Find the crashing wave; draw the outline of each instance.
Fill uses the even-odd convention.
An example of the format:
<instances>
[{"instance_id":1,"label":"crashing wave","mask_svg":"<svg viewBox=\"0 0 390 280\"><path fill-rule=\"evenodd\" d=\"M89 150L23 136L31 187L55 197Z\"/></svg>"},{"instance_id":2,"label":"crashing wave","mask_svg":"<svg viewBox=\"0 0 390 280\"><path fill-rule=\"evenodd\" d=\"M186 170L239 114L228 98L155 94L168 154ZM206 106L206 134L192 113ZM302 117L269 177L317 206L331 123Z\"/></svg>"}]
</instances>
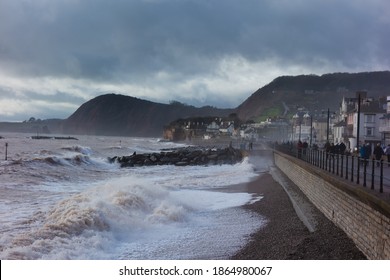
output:
<instances>
[{"instance_id":1,"label":"crashing wave","mask_svg":"<svg viewBox=\"0 0 390 280\"><path fill-rule=\"evenodd\" d=\"M84 155L91 155L92 153L92 149L89 147L85 147L77 145L73 146L63 147L62 150L64 150L74 152L80 153Z\"/></svg>"}]
</instances>

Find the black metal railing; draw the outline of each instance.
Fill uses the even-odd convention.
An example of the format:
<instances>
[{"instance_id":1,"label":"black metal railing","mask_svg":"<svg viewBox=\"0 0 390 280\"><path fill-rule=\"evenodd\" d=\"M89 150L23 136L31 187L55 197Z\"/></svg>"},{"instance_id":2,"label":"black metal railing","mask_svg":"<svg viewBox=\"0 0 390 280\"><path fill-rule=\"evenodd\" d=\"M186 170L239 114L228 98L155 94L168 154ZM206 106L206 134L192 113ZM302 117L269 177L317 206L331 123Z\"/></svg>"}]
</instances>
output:
<instances>
[{"instance_id":1,"label":"black metal railing","mask_svg":"<svg viewBox=\"0 0 390 280\"><path fill-rule=\"evenodd\" d=\"M384 164L383 160L379 160L362 158L355 154L345 154L329 153L322 149L302 148L298 148L290 144L277 144L272 147L278 151L295 157L328 172L362 186L371 188L373 190L379 190L380 194L384 192L384 187L390 187L390 176L386 176L384 170Z\"/></svg>"}]
</instances>

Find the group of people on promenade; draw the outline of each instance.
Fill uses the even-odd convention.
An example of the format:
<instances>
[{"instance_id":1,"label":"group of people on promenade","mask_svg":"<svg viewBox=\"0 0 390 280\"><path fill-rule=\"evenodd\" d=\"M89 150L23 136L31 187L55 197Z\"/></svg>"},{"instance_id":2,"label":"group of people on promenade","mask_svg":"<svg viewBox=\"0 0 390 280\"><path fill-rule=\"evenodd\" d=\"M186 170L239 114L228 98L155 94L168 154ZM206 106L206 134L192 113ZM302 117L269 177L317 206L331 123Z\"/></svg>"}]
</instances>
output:
<instances>
[{"instance_id":1,"label":"group of people on promenade","mask_svg":"<svg viewBox=\"0 0 390 280\"><path fill-rule=\"evenodd\" d=\"M390 143L387 147L383 147L378 143L375 147L373 151L372 150L371 146L368 142L367 144L361 146L359 150L359 157L365 160L363 161L367 163L372 154L376 161L376 165L378 166L380 165L380 161L384 159L382 158L386 155L388 163L388 166L390 166Z\"/></svg>"},{"instance_id":2,"label":"group of people on promenade","mask_svg":"<svg viewBox=\"0 0 390 280\"><path fill-rule=\"evenodd\" d=\"M324 147L327 153L336 154L345 154L347 146L342 142L337 144L326 142L325 146Z\"/></svg>"},{"instance_id":3,"label":"group of people on promenade","mask_svg":"<svg viewBox=\"0 0 390 280\"><path fill-rule=\"evenodd\" d=\"M347 150L347 146L342 142L335 145L334 143L326 142L323 148L327 153L332 154L338 154L342 155L347 154L352 154L359 155L362 165L363 163L367 164L370 158L376 159L376 164L378 167L383 159L385 155L386 156L389 168L390 166L390 144L384 147L382 147L380 143L376 144L372 151L372 146L370 143L366 143L352 151ZM306 153L305 152L308 147L308 143L299 141L297 142L298 154L299 156ZM318 145L317 147L313 145L313 149L318 149Z\"/></svg>"}]
</instances>

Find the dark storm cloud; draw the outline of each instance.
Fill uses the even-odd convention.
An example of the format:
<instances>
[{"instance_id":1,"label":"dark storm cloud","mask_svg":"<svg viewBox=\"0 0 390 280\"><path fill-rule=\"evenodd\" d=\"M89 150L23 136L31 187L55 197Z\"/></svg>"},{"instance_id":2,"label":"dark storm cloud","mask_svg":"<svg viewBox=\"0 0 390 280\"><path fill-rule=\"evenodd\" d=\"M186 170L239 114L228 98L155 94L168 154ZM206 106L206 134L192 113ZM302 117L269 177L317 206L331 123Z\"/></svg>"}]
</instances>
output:
<instances>
[{"instance_id":1,"label":"dark storm cloud","mask_svg":"<svg viewBox=\"0 0 390 280\"><path fill-rule=\"evenodd\" d=\"M206 1L192 0L137 0L129 1L77 0L59 1L37 0L23 0L19 1L1 0L0 8L0 73L18 77L45 77L66 78L114 84L130 84L139 88L152 85L175 88L179 82L189 81L188 91L183 99L189 100L188 94L196 95L200 88L209 95L217 94L204 80L218 78L221 83L226 73L221 73L221 62L239 58L258 72L251 75L262 75L272 65L274 74L295 74L300 71L319 74L323 71L358 71L381 70L388 67L390 54L389 45L390 10L386 0L325 1L313 0L210 0ZM169 79L160 84L154 80L161 73L169 73ZM256 88L246 90L247 97ZM196 78L203 80L194 86ZM234 71L234 67L230 67L228 71Z\"/></svg>"},{"instance_id":2,"label":"dark storm cloud","mask_svg":"<svg viewBox=\"0 0 390 280\"><path fill-rule=\"evenodd\" d=\"M50 74L77 75L89 77L110 77L114 72L130 73L134 74L167 69L187 73L203 71L209 68L205 61L211 62L221 56L232 51L237 51L237 42L239 43L241 19L232 11L228 2L188 1L82 1L75 3L65 1L65 3L48 9L49 14L45 15L45 10L32 8L20 13L18 18L8 17L3 19L7 41L3 43L2 59L11 59L11 63L29 72L31 68L44 75ZM36 3L31 1L30 5L34 7Z\"/></svg>"},{"instance_id":3,"label":"dark storm cloud","mask_svg":"<svg viewBox=\"0 0 390 280\"><path fill-rule=\"evenodd\" d=\"M116 74L129 74L135 75L155 71L166 70L192 74L205 71L222 57L237 54L251 60L259 60L272 56L278 57L291 63L297 62L310 64L313 57L328 60L336 60L348 65L357 66L358 62L365 63L374 56L388 54L388 22L381 22L380 16L387 7L378 5L373 7L361 1L189 1L66 1L56 3L36 0L18 6L19 1L13 1L2 11L1 30L2 44L1 59L7 61L19 71L32 71L41 75L57 75L84 76L90 78L114 78Z\"/></svg>"}]
</instances>

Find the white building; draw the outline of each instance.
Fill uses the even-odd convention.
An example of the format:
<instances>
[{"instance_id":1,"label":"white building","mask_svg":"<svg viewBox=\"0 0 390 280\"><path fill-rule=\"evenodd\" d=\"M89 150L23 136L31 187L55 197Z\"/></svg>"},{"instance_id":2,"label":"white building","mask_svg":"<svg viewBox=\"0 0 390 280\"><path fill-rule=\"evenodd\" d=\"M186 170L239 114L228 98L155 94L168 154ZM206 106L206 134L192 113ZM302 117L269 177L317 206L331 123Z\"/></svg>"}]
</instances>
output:
<instances>
[{"instance_id":1,"label":"white building","mask_svg":"<svg viewBox=\"0 0 390 280\"><path fill-rule=\"evenodd\" d=\"M386 107L386 114L385 114L380 118L380 122L379 131L380 132L382 136L381 137L383 142L382 144L386 145L390 144L390 96L388 96L386 102L387 100Z\"/></svg>"},{"instance_id":2,"label":"white building","mask_svg":"<svg viewBox=\"0 0 390 280\"><path fill-rule=\"evenodd\" d=\"M381 143L382 137L380 129L381 119L385 112L383 105L379 100L375 100L371 98L361 97L360 100L360 110L357 101L355 105L355 108L348 112L347 121L347 131L350 147L353 148L361 145L367 143L373 144ZM359 128L359 136L358 133L358 126ZM357 142L359 138L359 144Z\"/></svg>"},{"instance_id":3,"label":"white building","mask_svg":"<svg viewBox=\"0 0 390 280\"><path fill-rule=\"evenodd\" d=\"M312 118L308 113L302 112L297 112L293 117L293 123L291 139L294 142L298 141L310 143L311 142L311 138L313 135L312 122Z\"/></svg>"}]
</instances>

